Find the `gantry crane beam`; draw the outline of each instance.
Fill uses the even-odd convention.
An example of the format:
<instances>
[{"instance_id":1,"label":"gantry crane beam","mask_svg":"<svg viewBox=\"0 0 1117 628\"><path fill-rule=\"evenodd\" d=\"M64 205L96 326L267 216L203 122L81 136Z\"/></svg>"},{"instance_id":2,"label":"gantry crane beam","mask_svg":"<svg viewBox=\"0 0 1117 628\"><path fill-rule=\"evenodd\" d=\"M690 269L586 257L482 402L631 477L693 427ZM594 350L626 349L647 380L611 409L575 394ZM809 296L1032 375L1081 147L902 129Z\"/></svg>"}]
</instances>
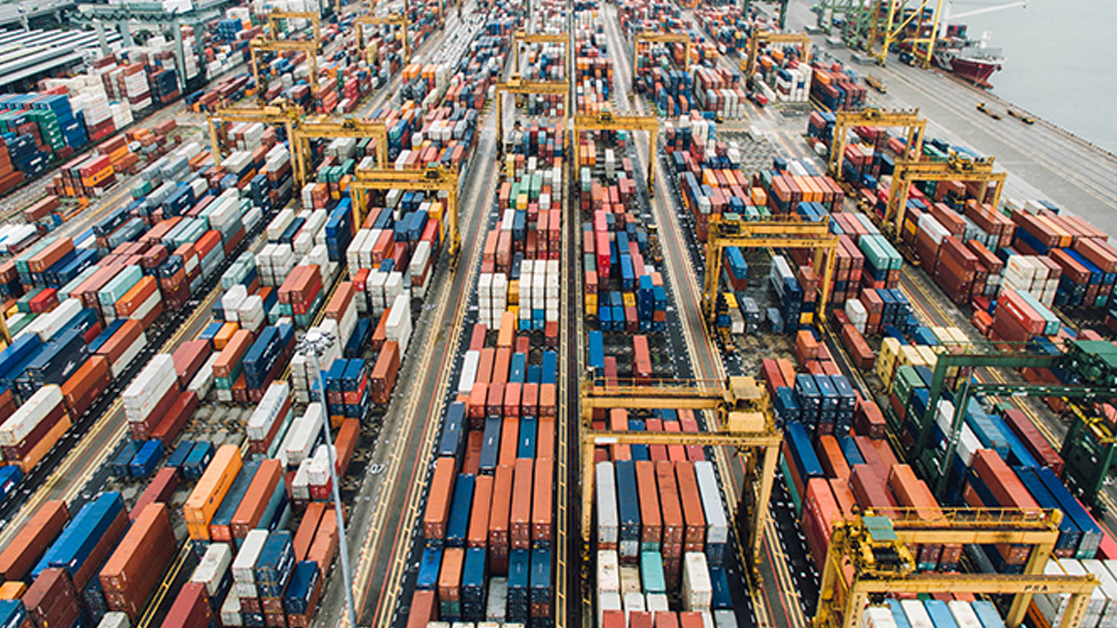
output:
<instances>
[{"instance_id":1,"label":"gantry crane beam","mask_svg":"<svg viewBox=\"0 0 1117 628\"><path fill-rule=\"evenodd\" d=\"M748 457L745 467L745 484L735 516L731 517L737 527L742 564L748 566L753 577L758 577L761 542L768 515L768 508L782 437L775 425L775 417L766 403L763 412L731 412L726 430L692 433L613 431L582 429L582 521L583 579L589 579L592 516L596 466L594 448L599 445L632 444L665 445L689 445L731 447L745 451ZM679 408L678 400L660 400L654 408ZM704 394L696 398L703 405L707 400ZM763 393L759 388L756 393L762 397Z\"/></svg>"},{"instance_id":2,"label":"gantry crane beam","mask_svg":"<svg viewBox=\"0 0 1117 628\"><path fill-rule=\"evenodd\" d=\"M316 12L305 12L283 11L276 9L266 14L267 18L267 22L271 30L272 37L276 39L279 21L285 19L302 19L309 20L312 24L314 36L313 40L317 42L321 40L320 29L320 15Z\"/></svg>"},{"instance_id":3,"label":"gantry crane beam","mask_svg":"<svg viewBox=\"0 0 1117 628\"><path fill-rule=\"evenodd\" d=\"M406 12L393 14L389 16L378 16L366 15L355 19L354 24L357 40L358 48L363 56L366 47L364 40L364 25L390 25L399 26L402 32L404 52L404 64L408 63L410 59L409 28L410 22L407 16Z\"/></svg>"},{"instance_id":4,"label":"gantry crane beam","mask_svg":"<svg viewBox=\"0 0 1117 628\"><path fill-rule=\"evenodd\" d=\"M219 108L207 118L215 164L220 165L222 158L221 144L219 140L218 129L225 122L260 122L266 124L283 124L289 142L293 143L294 133L301 121L301 111L297 106L286 104L277 106L268 106L257 108ZM297 151L291 150L293 167L297 175L302 165L302 158Z\"/></svg>"},{"instance_id":5,"label":"gantry crane beam","mask_svg":"<svg viewBox=\"0 0 1117 628\"><path fill-rule=\"evenodd\" d=\"M495 94L497 109L498 137L498 153L502 156L504 151L503 118L503 94L519 95L538 94L562 94L564 99L563 116L569 115L570 93L570 85L568 81L556 82L540 82L524 81L518 76L513 76L508 81L495 84Z\"/></svg>"},{"instance_id":6,"label":"gantry crane beam","mask_svg":"<svg viewBox=\"0 0 1117 628\"><path fill-rule=\"evenodd\" d=\"M904 160L897 160L894 167L891 187L883 221L886 228L891 230L891 235L898 240L902 231L908 197L912 183L918 181L961 181L986 183L995 182L996 186L991 206L997 209L1006 178L1006 172L993 172L994 158L990 157L982 159L964 160L956 157L946 162L923 162Z\"/></svg>"},{"instance_id":7,"label":"gantry crane beam","mask_svg":"<svg viewBox=\"0 0 1117 628\"><path fill-rule=\"evenodd\" d=\"M399 189L441 192L446 194L446 204L441 223L442 231L442 241L447 245L452 267L456 267L460 245L458 205L459 183L457 172L447 170L440 166L435 166L420 170L358 169L349 183L349 187L353 204L354 228L358 228L364 221L365 193L371 190Z\"/></svg>"},{"instance_id":8,"label":"gantry crane beam","mask_svg":"<svg viewBox=\"0 0 1117 628\"><path fill-rule=\"evenodd\" d=\"M829 232L828 219L818 222L807 222L798 220L742 221L725 221L711 215L708 225L706 248L706 267L702 306L708 320L712 325L715 319L723 252L726 247L753 248L803 248L815 250L814 269L823 269L819 276L821 291L818 308L821 319L826 320L826 308L832 287L836 253L839 242L838 236Z\"/></svg>"},{"instance_id":9,"label":"gantry crane beam","mask_svg":"<svg viewBox=\"0 0 1117 628\"><path fill-rule=\"evenodd\" d=\"M569 53L570 39L570 34L528 34L523 29L513 32L513 75L519 75L519 43L552 43L564 45L564 50L566 50L566 57L572 57Z\"/></svg>"},{"instance_id":10,"label":"gantry crane beam","mask_svg":"<svg viewBox=\"0 0 1117 628\"><path fill-rule=\"evenodd\" d=\"M250 54L257 91L261 88L259 65L257 54L264 51L280 52L289 51L306 51L309 70L310 83L313 91L317 91L319 85L318 80L318 70L317 55L319 47L319 41L280 40L269 40L262 37L256 37L250 41Z\"/></svg>"},{"instance_id":11,"label":"gantry crane beam","mask_svg":"<svg viewBox=\"0 0 1117 628\"><path fill-rule=\"evenodd\" d=\"M299 185L305 185L309 177L310 164L309 143L311 138L360 138L371 137L377 142L377 168L388 169L387 148L387 129L384 122L377 120L362 120L354 118L333 118L323 115L306 117L295 130L292 142L295 152L299 154L299 162L303 167L295 173Z\"/></svg>"},{"instance_id":12,"label":"gantry crane beam","mask_svg":"<svg viewBox=\"0 0 1117 628\"><path fill-rule=\"evenodd\" d=\"M811 47L812 43L811 36L806 33L776 33L769 31L759 31L754 33L749 39L748 57L742 63L741 69L745 71L747 80L751 81L751 77L755 73L759 57L761 44L768 43L774 44L785 43L798 44L800 48L800 58L803 63L809 64L811 59Z\"/></svg>"},{"instance_id":13,"label":"gantry crane beam","mask_svg":"<svg viewBox=\"0 0 1117 628\"><path fill-rule=\"evenodd\" d=\"M646 186L648 197L654 197L654 166L657 160L656 151L659 128L658 119L654 116L616 116L608 112L602 112L595 116L576 116L573 123L576 139L578 131L646 131L648 135L648 160ZM574 163L576 171L581 167L577 150L574 150Z\"/></svg>"},{"instance_id":14,"label":"gantry crane beam","mask_svg":"<svg viewBox=\"0 0 1117 628\"><path fill-rule=\"evenodd\" d=\"M1016 595L1005 622L1012 628L1020 626L1034 593L1071 593L1072 599L1060 628L1070 628L1078 625L1085 610L1085 603L1098 582L1095 576L1048 576L1042 574L1060 535L1061 511L1013 511L1009 509L945 509L943 517L921 522L916 513L899 514L897 521L881 514L895 509L868 510L861 516L834 524L831 540L823 568L820 599L811 625L815 628L854 628L861 625L862 614L873 596L884 594L962 592ZM1023 575L918 573L909 546L934 543L1023 544L1033 546Z\"/></svg>"},{"instance_id":15,"label":"gantry crane beam","mask_svg":"<svg viewBox=\"0 0 1117 628\"><path fill-rule=\"evenodd\" d=\"M843 181L842 170L847 131L851 128L861 126L884 128L906 128L905 152L913 159L918 160L922 153L922 147L927 121L919 117L919 109L887 111L875 108L868 108L861 111L840 111L835 114L836 118L831 144L831 150L828 169L830 176L836 181Z\"/></svg>"},{"instance_id":16,"label":"gantry crane beam","mask_svg":"<svg viewBox=\"0 0 1117 628\"><path fill-rule=\"evenodd\" d=\"M685 71L689 73L691 58L692 43L689 35L678 33L668 33L638 32L634 37L632 78L634 82L637 75L637 61L639 54L639 47L641 43L682 43L685 47L685 54L684 67Z\"/></svg>"},{"instance_id":17,"label":"gantry crane beam","mask_svg":"<svg viewBox=\"0 0 1117 628\"><path fill-rule=\"evenodd\" d=\"M731 376L724 381L708 380L651 380L647 381L625 380L606 381L599 378L590 378L583 382L581 404L584 426L588 428L593 418L595 409L621 408L626 409L658 409L668 407L678 409L709 410L717 411L720 425L727 425L729 414L733 412L765 412L767 407L767 397L752 377Z\"/></svg>"}]
</instances>

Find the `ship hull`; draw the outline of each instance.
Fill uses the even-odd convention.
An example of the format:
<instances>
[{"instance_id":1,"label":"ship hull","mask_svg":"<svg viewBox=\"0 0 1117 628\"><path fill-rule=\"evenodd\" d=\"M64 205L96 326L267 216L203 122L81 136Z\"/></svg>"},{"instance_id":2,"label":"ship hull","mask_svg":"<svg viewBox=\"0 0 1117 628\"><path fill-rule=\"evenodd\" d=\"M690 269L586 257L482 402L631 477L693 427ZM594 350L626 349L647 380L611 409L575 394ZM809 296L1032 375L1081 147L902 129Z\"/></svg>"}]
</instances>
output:
<instances>
[{"instance_id":1,"label":"ship hull","mask_svg":"<svg viewBox=\"0 0 1117 628\"><path fill-rule=\"evenodd\" d=\"M987 61L961 58L953 55L945 56L935 55L934 59L936 64L940 67L951 72L962 79L982 87L991 87L989 80L993 73L1001 69L1000 63L995 61Z\"/></svg>"}]
</instances>

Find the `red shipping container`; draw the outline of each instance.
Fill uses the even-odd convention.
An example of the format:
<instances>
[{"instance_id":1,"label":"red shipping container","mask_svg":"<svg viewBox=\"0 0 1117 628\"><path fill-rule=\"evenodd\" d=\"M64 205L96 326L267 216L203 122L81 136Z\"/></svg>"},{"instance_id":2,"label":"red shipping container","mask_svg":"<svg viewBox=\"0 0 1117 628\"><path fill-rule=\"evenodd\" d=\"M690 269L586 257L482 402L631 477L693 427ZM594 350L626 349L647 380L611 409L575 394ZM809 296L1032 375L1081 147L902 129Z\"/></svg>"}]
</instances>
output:
<instances>
[{"instance_id":1,"label":"red shipping container","mask_svg":"<svg viewBox=\"0 0 1117 628\"><path fill-rule=\"evenodd\" d=\"M0 579L7 581L18 581L24 579L49 547L58 536L69 520L69 513L65 501L51 500L44 503L24 525L0 554Z\"/></svg>"},{"instance_id":2,"label":"red shipping container","mask_svg":"<svg viewBox=\"0 0 1117 628\"><path fill-rule=\"evenodd\" d=\"M71 626L79 619L82 613L81 598L67 571L61 568L47 568L34 581L24 594L21 600L33 622L40 628L66 627Z\"/></svg>"},{"instance_id":3,"label":"red shipping container","mask_svg":"<svg viewBox=\"0 0 1117 628\"><path fill-rule=\"evenodd\" d=\"M1061 477L1064 469L1064 463L1059 453L1043 435L1031 420L1022 411L1014 409L1003 412L1003 418L1013 432L1022 442L1031 454L1044 466L1052 470L1056 475Z\"/></svg>"},{"instance_id":4,"label":"red shipping container","mask_svg":"<svg viewBox=\"0 0 1117 628\"><path fill-rule=\"evenodd\" d=\"M181 589L162 624L161 628L208 628L212 620L213 616L204 583L187 583Z\"/></svg>"},{"instance_id":5,"label":"red shipping container","mask_svg":"<svg viewBox=\"0 0 1117 628\"><path fill-rule=\"evenodd\" d=\"M436 462L431 481L427 505L423 520L424 537L428 539L443 539L455 483L456 463L454 459L449 457L440 457Z\"/></svg>"},{"instance_id":6,"label":"red shipping container","mask_svg":"<svg viewBox=\"0 0 1117 628\"><path fill-rule=\"evenodd\" d=\"M138 618L150 594L160 583L163 573L176 554L177 547L166 504L150 503L144 509L124 536L100 572L100 580L110 609L127 613L134 622Z\"/></svg>"},{"instance_id":7,"label":"red shipping container","mask_svg":"<svg viewBox=\"0 0 1117 628\"><path fill-rule=\"evenodd\" d=\"M157 472L147 487L137 500L136 504L130 512L129 518L135 521L147 504L154 503L167 504L180 483L180 478L177 467L164 467Z\"/></svg>"}]
</instances>

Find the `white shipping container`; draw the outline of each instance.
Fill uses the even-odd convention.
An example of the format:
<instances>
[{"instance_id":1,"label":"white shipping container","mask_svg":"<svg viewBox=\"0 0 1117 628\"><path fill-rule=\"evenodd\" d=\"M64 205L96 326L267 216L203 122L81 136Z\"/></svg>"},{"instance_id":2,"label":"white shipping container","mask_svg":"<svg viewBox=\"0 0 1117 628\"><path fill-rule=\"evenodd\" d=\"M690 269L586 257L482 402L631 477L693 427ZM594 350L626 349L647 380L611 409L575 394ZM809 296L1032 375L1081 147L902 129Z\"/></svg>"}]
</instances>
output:
<instances>
[{"instance_id":1,"label":"white shipping container","mask_svg":"<svg viewBox=\"0 0 1117 628\"><path fill-rule=\"evenodd\" d=\"M243 625L240 600L235 590L230 590L221 606L220 611L221 624L226 627L238 627Z\"/></svg>"},{"instance_id":2,"label":"white shipping container","mask_svg":"<svg viewBox=\"0 0 1117 628\"><path fill-rule=\"evenodd\" d=\"M210 597L216 597L219 593L224 579L229 570L233 560L233 553L228 544L222 543L213 543L207 549L192 576L190 582L205 584Z\"/></svg>"},{"instance_id":3,"label":"white shipping container","mask_svg":"<svg viewBox=\"0 0 1117 628\"><path fill-rule=\"evenodd\" d=\"M713 612L713 616L715 628L738 628L735 611L731 610L717 610Z\"/></svg>"},{"instance_id":4,"label":"white shipping container","mask_svg":"<svg viewBox=\"0 0 1117 628\"><path fill-rule=\"evenodd\" d=\"M458 385L458 394L469 394L472 390L473 386L475 382L480 358L480 351L474 350L470 350L465 353L462 369Z\"/></svg>"},{"instance_id":5,"label":"white shipping container","mask_svg":"<svg viewBox=\"0 0 1117 628\"><path fill-rule=\"evenodd\" d=\"M612 550L598 550L597 573L597 586L599 591L606 592L620 592L620 586L619 557L616 551Z\"/></svg>"},{"instance_id":6,"label":"white shipping container","mask_svg":"<svg viewBox=\"0 0 1117 628\"><path fill-rule=\"evenodd\" d=\"M1106 599L1106 604L1101 613L1098 628L1114 628L1117 624L1117 582L1101 560L1093 559L1084 559L1080 561L1083 567L1098 578L1100 584L1094 591L1100 591Z\"/></svg>"},{"instance_id":7,"label":"white shipping container","mask_svg":"<svg viewBox=\"0 0 1117 628\"><path fill-rule=\"evenodd\" d=\"M82 304L79 299L69 298L64 301L51 312L39 316L20 333L36 333L44 343L49 341L82 311Z\"/></svg>"},{"instance_id":8,"label":"white shipping container","mask_svg":"<svg viewBox=\"0 0 1117 628\"><path fill-rule=\"evenodd\" d=\"M269 386L247 422L246 431L249 440L262 440L266 438L276 420L281 418L279 414L290 394L290 386L285 382L272 382Z\"/></svg>"},{"instance_id":9,"label":"white shipping container","mask_svg":"<svg viewBox=\"0 0 1117 628\"><path fill-rule=\"evenodd\" d=\"M683 574L683 601L685 610L690 611L708 610L712 603L712 584L710 578L709 569L704 552L688 552L684 555Z\"/></svg>"},{"instance_id":10,"label":"white shipping container","mask_svg":"<svg viewBox=\"0 0 1117 628\"><path fill-rule=\"evenodd\" d=\"M506 611L508 586L506 577L495 577L490 580L487 599L486 619L492 622L503 622L506 616ZM485 625L480 623L479 627Z\"/></svg>"},{"instance_id":11,"label":"white shipping container","mask_svg":"<svg viewBox=\"0 0 1117 628\"><path fill-rule=\"evenodd\" d=\"M63 403L63 397L61 388L55 385L47 385L40 388L5 421L0 427L0 445L9 446L17 446L29 436L37 425L56 407Z\"/></svg>"},{"instance_id":12,"label":"white shipping container","mask_svg":"<svg viewBox=\"0 0 1117 628\"><path fill-rule=\"evenodd\" d=\"M315 451L314 455L310 460L308 467L308 478L311 486L325 486L329 484L331 478L329 461L334 445L320 444ZM336 450L333 455L336 456Z\"/></svg>"},{"instance_id":13,"label":"white shipping container","mask_svg":"<svg viewBox=\"0 0 1117 628\"><path fill-rule=\"evenodd\" d=\"M712 464L707 461L695 462L695 473L701 496L707 527L707 543L728 543L728 524L719 489Z\"/></svg>"},{"instance_id":14,"label":"white shipping container","mask_svg":"<svg viewBox=\"0 0 1117 628\"><path fill-rule=\"evenodd\" d=\"M309 470L312 462L310 458L305 458L299 465L292 482L292 498L298 500L310 500L310 477Z\"/></svg>"},{"instance_id":15,"label":"white shipping container","mask_svg":"<svg viewBox=\"0 0 1117 628\"><path fill-rule=\"evenodd\" d=\"M315 402L308 405L305 414L294 422L291 429L289 439L285 448L287 465L297 465L310 456L311 449L322 429L323 411L320 403Z\"/></svg>"},{"instance_id":16,"label":"white shipping container","mask_svg":"<svg viewBox=\"0 0 1117 628\"><path fill-rule=\"evenodd\" d=\"M232 564L232 570L234 581L238 583L255 584L254 573L254 566L268 538L269 534L267 530L260 530L256 529L248 532Z\"/></svg>"},{"instance_id":17,"label":"white shipping container","mask_svg":"<svg viewBox=\"0 0 1117 628\"><path fill-rule=\"evenodd\" d=\"M909 623L912 628L935 628L935 627L922 601L918 600L901 600L901 606Z\"/></svg>"},{"instance_id":18,"label":"white shipping container","mask_svg":"<svg viewBox=\"0 0 1117 628\"><path fill-rule=\"evenodd\" d=\"M131 628L131 623L129 617L126 613L118 611L110 611L103 616L102 620L98 623L97 628Z\"/></svg>"},{"instance_id":19,"label":"white shipping container","mask_svg":"<svg viewBox=\"0 0 1117 628\"><path fill-rule=\"evenodd\" d=\"M958 600L953 600L946 603L952 615L958 628L984 628L976 613L973 609L970 603Z\"/></svg>"},{"instance_id":20,"label":"white shipping container","mask_svg":"<svg viewBox=\"0 0 1117 628\"><path fill-rule=\"evenodd\" d=\"M860 628L898 628L890 608L886 606L869 606L863 613Z\"/></svg>"},{"instance_id":21,"label":"white shipping container","mask_svg":"<svg viewBox=\"0 0 1117 628\"><path fill-rule=\"evenodd\" d=\"M631 592L623 595L623 608L626 618L633 612L645 612L646 610L644 595L639 592Z\"/></svg>"},{"instance_id":22,"label":"white shipping container","mask_svg":"<svg viewBox=\"0 0 1117 628\"><path fill-rule=\"evenodd\" d=\"M219 356L219 353L213 353L202 366L188 385L187 390L194 393L199 401L203 401L206 397L213 386L214 382L213 366Z\"/></svg>"},{"instance_id":23,"label":"white shipping container","mask_svg":"<svg viewBox=\"0 0 1117 628\"><path fill-rule=\"evenodd\" d=\"M624 611L623 602L619 593L603 592L599 590L597 593L598 597L598 625L600 626L602 622L603 612L607 610Z\"/></svg>"},{"instance_id":24,"label":"white shipping container","mask_svg":"<svg viewBox=\"0 0 1117 628\"><path fill-rule=\"evenodd\" d=\"M157 354L140 373L128 388L123 392L123 403L129 422L142 422L162 399L169 389L177 383L177 377L172 356L168 354Z\"/></svg>"},{"instance_id":25,"label":"white shipping container","mask_svg":"<svg viewBox=\"0 0 1117 628\"><path fill-rule=\"evenodd\" d=\"M597 463L595 476L597 501L596 508L598 520L598 544L616 545L619 538L619 520L614 469L612 462L604 461Z\"/></svg>"}]
</instances>

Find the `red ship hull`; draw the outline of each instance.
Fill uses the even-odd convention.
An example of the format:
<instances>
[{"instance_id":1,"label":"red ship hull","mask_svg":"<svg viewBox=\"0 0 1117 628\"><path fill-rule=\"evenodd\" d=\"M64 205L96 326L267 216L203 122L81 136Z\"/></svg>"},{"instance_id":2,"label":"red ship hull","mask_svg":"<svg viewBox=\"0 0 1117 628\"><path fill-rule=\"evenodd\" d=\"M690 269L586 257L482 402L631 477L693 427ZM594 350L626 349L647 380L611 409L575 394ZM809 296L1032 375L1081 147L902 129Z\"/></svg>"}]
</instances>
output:
<instances>
[{"instance_id":1,"label":"red ship hull","mask_svg":"<svg viewBox=\"0 0 1117 628\"><path fill-rule=\"evenodd\" d=\"M962 79L982 87L990 87L989 79L993 73L1001 69L999 62L963 58L951 55L944 59L936 54L934 58L936 65L951 72Z\"/></svg>"}]
</instances>

